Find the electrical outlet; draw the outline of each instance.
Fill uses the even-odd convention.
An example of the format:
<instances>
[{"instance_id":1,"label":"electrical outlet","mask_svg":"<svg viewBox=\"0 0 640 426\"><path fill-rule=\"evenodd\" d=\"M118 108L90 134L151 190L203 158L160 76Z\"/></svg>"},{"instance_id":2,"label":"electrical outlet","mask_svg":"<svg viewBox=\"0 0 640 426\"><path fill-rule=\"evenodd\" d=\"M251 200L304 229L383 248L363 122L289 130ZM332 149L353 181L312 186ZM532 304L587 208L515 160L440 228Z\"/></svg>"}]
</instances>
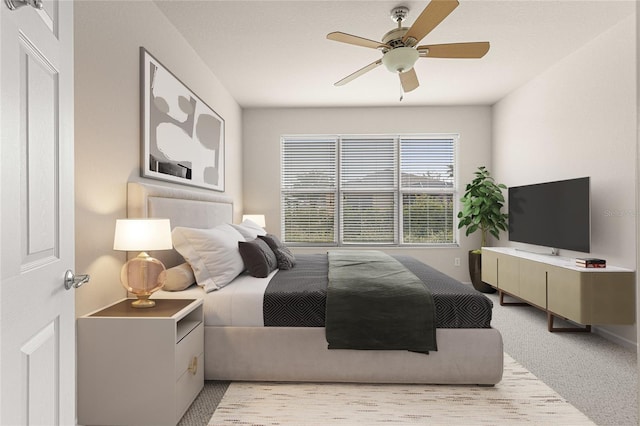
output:
<instances>
[{"instance_id":1,"label":"electrical outlet","mask_svg":"<svg viewBox=\"0 0 640 426\"><path fill-rule=\"evenodd\" d=\"M454 258L454 266L460 266L460 259L461 258L458 257Z\"/></svg>"}]
</instances>

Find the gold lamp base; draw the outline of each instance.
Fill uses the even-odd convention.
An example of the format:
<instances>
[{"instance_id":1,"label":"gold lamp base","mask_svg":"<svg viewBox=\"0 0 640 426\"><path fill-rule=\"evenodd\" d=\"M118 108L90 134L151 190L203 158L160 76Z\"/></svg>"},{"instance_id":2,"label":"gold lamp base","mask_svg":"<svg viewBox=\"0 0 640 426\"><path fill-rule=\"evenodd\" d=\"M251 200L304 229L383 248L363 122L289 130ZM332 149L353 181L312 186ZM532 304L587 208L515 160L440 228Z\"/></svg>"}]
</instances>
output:
<instances>
[{"instance_id":1,"label":"gold lamp base","mask_svg":"<svg viewBox=\"0 0 640 426\"><path fill-rule=\"evenodd\" d=\"M166 271L164 265L158 260L150 256L146 253L142 252L137 257L132 259L125 264L121 271L121 282L130 294L131 293L138 298L131 303L132 308L151 308L156 305L155 301L149 299L150 295L163 287L166 279Z\"/></svg>"},{"instance_id":2,"label":"gold lamp base","mask_svg":"<svg viewBox=\"0 0 640 426\"><path fill-rule=\"evenodd\" d=\"M155 306L156 305L155 301L149 299L149 295L137 295L138 299L134 300L130 305L134 308L150 308Z\"/></svg>"}]
</instances>

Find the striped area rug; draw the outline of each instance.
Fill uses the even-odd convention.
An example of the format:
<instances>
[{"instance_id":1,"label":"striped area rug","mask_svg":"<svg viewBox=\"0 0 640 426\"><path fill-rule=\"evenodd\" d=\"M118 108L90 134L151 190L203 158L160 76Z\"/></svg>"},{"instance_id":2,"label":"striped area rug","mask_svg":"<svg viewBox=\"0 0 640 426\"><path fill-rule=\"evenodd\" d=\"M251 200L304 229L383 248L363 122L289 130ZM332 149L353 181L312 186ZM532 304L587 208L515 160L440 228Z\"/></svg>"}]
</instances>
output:
<instances>
[{"instance_id":1,"label":"striped area rug","mask_svg":"<svg viewBox=\"0 0 640 426\"><path fill-rule=\"evenodd\" d=\"M504 379L494 387L439 385L396 385L297 383L268 383L232 382L210 421L208 426L229 425L368 425L382 424L393 425L445 425L495 425L499 424L578 425L594 425L592 421L505 353Z\"/></svg>"}]
</instances>

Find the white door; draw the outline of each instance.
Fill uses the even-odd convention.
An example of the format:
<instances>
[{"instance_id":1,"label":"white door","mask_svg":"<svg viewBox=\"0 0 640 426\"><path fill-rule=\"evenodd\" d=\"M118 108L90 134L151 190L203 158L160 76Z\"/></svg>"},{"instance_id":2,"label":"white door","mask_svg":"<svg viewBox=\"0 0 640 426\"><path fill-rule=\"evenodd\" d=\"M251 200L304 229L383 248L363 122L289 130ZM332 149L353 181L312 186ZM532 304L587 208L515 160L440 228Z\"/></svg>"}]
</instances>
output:
<instances>
[{"instance_id":1,"label":"white door","mask_svg":"<svg viewBox=\"0 0 640 426\"><path fill-rule=\"evenodd\" d=\"M0 193L0 340L0 425L74 425L76 420L75 383L75 322L74 291L66 291L62 281L65 271L74 267L74 196L73 171L74 167L73 100L73 2L68 0L27 0L34 3L42 2L43 9L37 10L30 5L21 5L22 0L0 0L0 168L1 172ZM20 7L10 11L9 3Z\"/></svg>"}]
</instances>

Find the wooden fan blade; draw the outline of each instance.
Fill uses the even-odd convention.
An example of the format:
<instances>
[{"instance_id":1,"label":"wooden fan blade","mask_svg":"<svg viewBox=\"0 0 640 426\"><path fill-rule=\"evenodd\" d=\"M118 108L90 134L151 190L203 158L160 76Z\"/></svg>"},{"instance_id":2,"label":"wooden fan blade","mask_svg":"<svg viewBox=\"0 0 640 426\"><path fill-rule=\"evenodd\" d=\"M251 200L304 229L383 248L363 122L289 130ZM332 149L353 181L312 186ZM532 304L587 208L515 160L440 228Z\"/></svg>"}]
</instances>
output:
<instances>
[{"instance_id":1,"label":"wooden fan blade","mask_svg":"<svg viewBox=\"0 0 640 426\"><path fill-rule=\"evenodd\" d=\"M418 46L417 49L422 57L445 58L482 58L489 50L490 46L490 42L469 42L467 43L461 43L443 44Z\"/></svg>"},{"instance_id":2,"label":"wooden fan blade","mask_svg":"<svg viewBox=\"0 0 640 426\"><path fill-rule=\"evenodd\" d=\"M382 64L382 60L380 59L362 68L351 74L339 81L334 84L336 86L341 86L368 72Z\"/></svg>"},{"instance_id":3,"label":"wooden fan blade","mask_svg":"<svg viewBox=\"0 0 640 426\"><path fill-rule=\"evenodd\" d=\"M384 47L390 48L391 47L383 43L353 35L341 32L334 32L327 34L327 39L349 44L365 47L376 49Z\"/></svg>"},{"instance_id":4,"label":"wooden fan blade","mask_svg":"<svg viewBox=\"0 0 640 426\"><path fill-rule=\"evenodd\" d=\"M418 78L414 68L409 69L411 70L405 72L399 73L401 83L404 92L409 92L416 89L419 85Z\"/></svg>"},{"instance_id":5,"label":"wooden fan blade","mask_svg":"<svg viewBox=\"0 0 640 426\"><path fill-rule=\"evenodd\" d=\"M414 46L446 18L460 3L456 0L432 0L418 17L404 36L402 41L407 45Z\"/></svg>"}]
</instances>

